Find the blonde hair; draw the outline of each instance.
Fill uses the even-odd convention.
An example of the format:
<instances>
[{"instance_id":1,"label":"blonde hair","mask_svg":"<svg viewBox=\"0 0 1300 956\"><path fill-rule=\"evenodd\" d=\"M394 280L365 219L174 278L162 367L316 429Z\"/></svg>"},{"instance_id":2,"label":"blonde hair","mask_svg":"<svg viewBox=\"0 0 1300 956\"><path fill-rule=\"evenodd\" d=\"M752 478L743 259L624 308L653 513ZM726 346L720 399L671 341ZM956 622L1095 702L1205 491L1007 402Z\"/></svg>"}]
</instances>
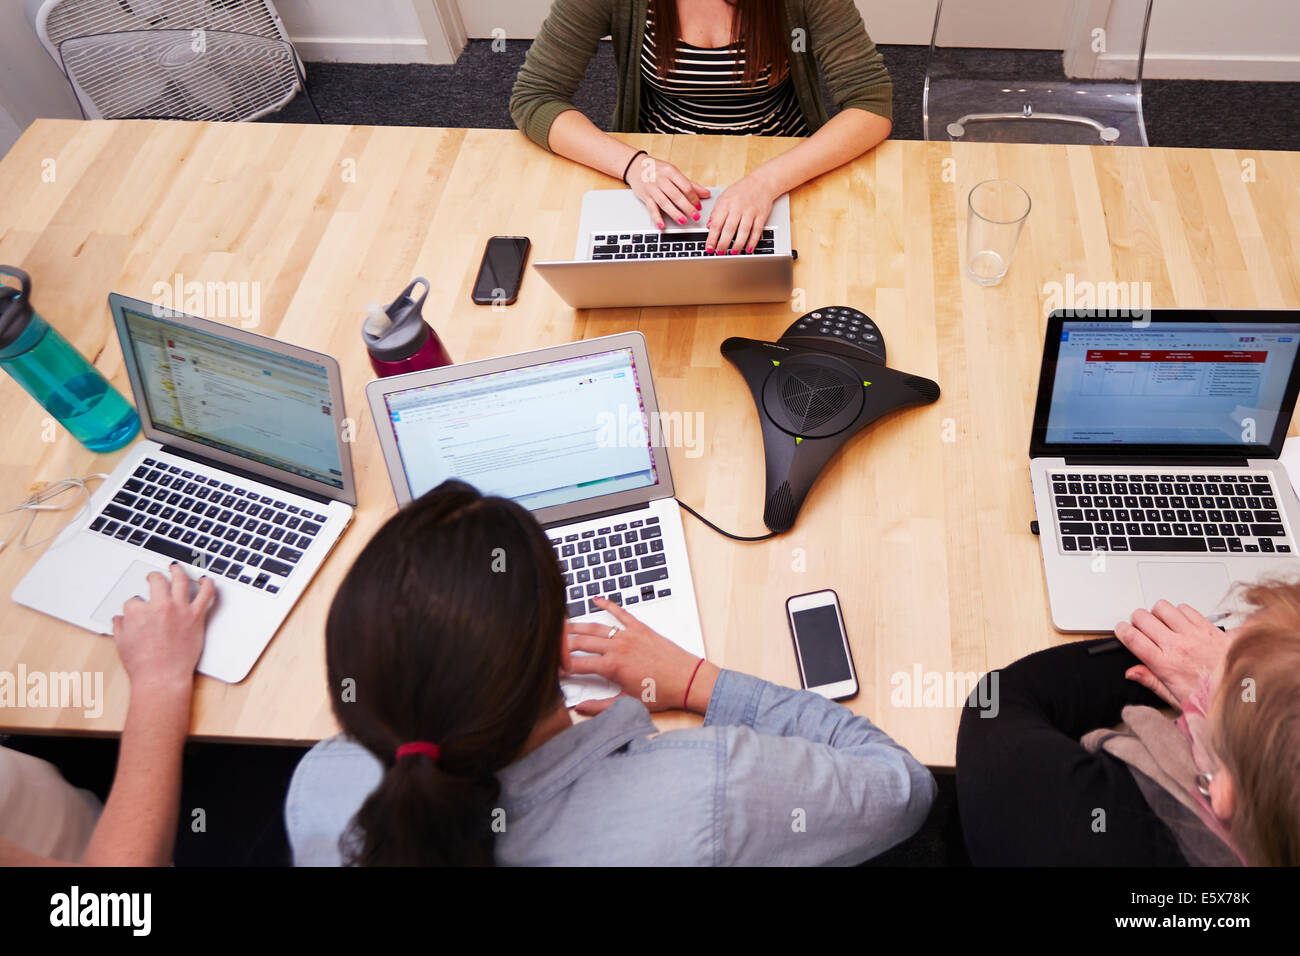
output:
<instances>
[{"instance_id":1,"label":"blonde hair","mask_svg":"<svg viewBox=\"0 0 1300 956\"><path fill-rule=\"evenodd\" d=\"M1245 588L1244 600L1255 608L1228 652L1212 718L1215 748L1234 785L1236 804L1230 828L1234 840L1250 865L1300 866L1300 582L1268 582Z\"/></svg>"}]
</instances>

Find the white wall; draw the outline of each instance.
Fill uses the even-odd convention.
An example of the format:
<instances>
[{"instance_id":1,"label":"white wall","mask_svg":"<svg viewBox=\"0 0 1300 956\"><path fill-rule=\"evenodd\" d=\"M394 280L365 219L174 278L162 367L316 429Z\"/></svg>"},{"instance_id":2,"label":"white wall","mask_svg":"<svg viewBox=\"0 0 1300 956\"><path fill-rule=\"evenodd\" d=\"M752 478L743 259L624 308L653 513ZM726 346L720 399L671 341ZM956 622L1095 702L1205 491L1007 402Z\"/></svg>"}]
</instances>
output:
<instances>
[{"instance_id":1,"label":"white wall","mask_svg":"<svg viewBox=\"0 0 1300 956\"><path fill-rule=\"evenodd\" d=\"M304 60L330 62L431 63L429 43L414 4L429 0L273 0L286 28Z\"/></svg>"},{"instance_id":2,"label":"white wall","mask_svg":"<svg viewBox=\"0 0 1300 956\"><path fill-rule=\"evenodd\" d=\"M22 128L2 104L0 106L0 158L15 143L21 134Z\"/></svg>"},{"instance_id":3,"label":"white wall","mask_svg":"<svg viewBox=\"0 0 1300 956\"><path fill-rule=\"evenodd\" d=\"M18 137L18 133L38 117L78 117L82 116L64 76L49 56L30 25L21 3L10 0L0 0L0 155L5 154Z\"/></svg>"},{"instance_id":4,"label":"white wall","mask_svg":"<svg viewBox=\"0 0 1300 956\"><path fill-rule=\"evenodd\" d=\"M1206 79L1300 80L1300 0L1155 0L1146 67L1147 77ZM1108 51L1096 58L1097 75L1128 75L1135 56L1144 0L959 0L946 0L944 17L957 16L961 33L971 45L1055 49L1087 47L1092 27L1105 27L1109 42ZM856 0L873 39L878 43L927 45L931 36L936 0ZM512 38L532 38L549 9L551 0L459 0L469 37L490 37L498 27ZM1090 11L1080 24L1089 28L1071 40L1060 29L1070 11L1082 8ZM975 8L993 9L993 17L982 17ZM1090 67L1094 58L1084 57Z\"/></svg>"},{"instance_id":5,"label":"white wall","mask_svg":"<svg viewBox=\"0 0 1300 956\"><path fill-rule=\"evenodd\" d=\"M993 25L999 32L999 45L1034 48L1059 48L1061 27L1066 9L1073 0L998 0L991 5L998 10L998 21ZM929 44L937 0L855 0L872 37L878 43L903 44ZM510 38L532 38L549 10L552 0L459 0L468 36L475 38L491 38L499 28ZM947 0L946 12L965 26L978 31L982 26L982 17L963 16L963 7L972 8L970 0ZM988 6L984 0L974 6Z\"/></svg>"},{"instance_id":6,"label":"white wall","mask_svg":"<svg viewBox=\"0 0 1300 956\"><path fill-rule=\"evenodd\" d=\"M1155 0L1143 75L1152 78L1300 81L1300 0ZM1098 59L1098 75L1124 75L1136 55L1145 0L1112 0L1106 27L1110 46Z\"/></svg>"}]
</instances>

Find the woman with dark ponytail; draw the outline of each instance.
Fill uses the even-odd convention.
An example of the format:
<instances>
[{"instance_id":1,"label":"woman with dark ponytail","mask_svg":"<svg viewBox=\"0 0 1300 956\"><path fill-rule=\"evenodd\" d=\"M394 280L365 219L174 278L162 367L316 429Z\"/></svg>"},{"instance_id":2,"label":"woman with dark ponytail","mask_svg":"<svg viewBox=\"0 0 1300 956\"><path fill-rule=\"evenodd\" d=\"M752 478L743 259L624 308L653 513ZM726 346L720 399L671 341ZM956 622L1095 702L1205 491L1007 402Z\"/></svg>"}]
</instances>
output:
<instances>
[{"instance_id":1,"label":"woman with dark ponytail","mask_svg":"<svg viewBox=\"0 0 1300 956\"><path fill-rule=\"evenodd\" d=\"M355 694L335 697L334 712L347 734L388 764L382 780L358 812L349 858L362 865L492 864L491 816L500 791L496 775L520 753L538 720L557 710L560 634L564 624L563 582L549 542L525 509L502 498L484 498L467 485L450 483L382 527L361 554L333 601L327 624L327 662L331 688L355 688ZM437 741L428 748L416 747L395 758L403 744Z\"/></svg>"},{"instance_id":2,"label":"woman with dark ponytail","mask_svg":"<svg viewBox=\"0 0 1300 956\"><path fill-rule=\"evenodd\" d=\"M609 604L622 628L566 622L563 580L549 540L528 510L507 499L482 496L468 485L450 480L406 507L381 527L344 579L329 613L325 646L334 712L345 733L313 748L294 774L285 816L298 865L684 864L857 862L879 853L918 829L934 797L933 777L868 720L809 692L786 689L707 664ZM593 719L573 724L558 683L564 672L601 674L630 694L577 707ZM706 715L705 727L657 735L648 712L684 706ZM643 704L647 677L657 691Z\"/></svg>"}]
</instances>

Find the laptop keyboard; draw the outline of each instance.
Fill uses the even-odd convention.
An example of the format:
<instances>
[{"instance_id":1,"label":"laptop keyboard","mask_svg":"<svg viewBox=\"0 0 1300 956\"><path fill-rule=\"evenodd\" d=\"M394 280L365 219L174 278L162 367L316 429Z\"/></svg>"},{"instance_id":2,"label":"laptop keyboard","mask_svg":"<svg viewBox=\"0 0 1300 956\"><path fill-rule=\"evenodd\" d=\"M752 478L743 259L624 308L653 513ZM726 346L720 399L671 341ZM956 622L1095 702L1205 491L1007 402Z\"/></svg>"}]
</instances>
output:
<instances>
[{"instance_id":1,"label":"laptop keyboard","mask_svg":"<svg viewBox=\"0 0 1300 956\"><path fill-rule=\"evenodd\" d=\"M649 233L601 234L593 235L592 260L686 258L702 257L706 255L707 231L689 232L661 232ZM769 229L763 232L760 242L755 247L753 255L775 254L774 231Z\"/></svg>"},{"instance_id":2,"label":"laptop keyboard","mask_svg":"<svg viewBox=\"0 0 1300 956\"><path fill-rule=\"evenodd\" d=\"M1234 469L1221 473L1161 470L1157 472L1106 471L1092 469L1051 472L1050 477L1060 549L1066 553L1103 551L1180 554L1202 552L1254 554L1292 553L1292 543L1279 508L1271 472Z\"/></svg>"},{"instance_id":3,"label":"laptop keyboard","mask_svg":"<svg viewBox=\"0 0 1300 956\"><path fill-rule=\"evenodd\" d=\"M90 530L195 567L209 575L219 575L271 594L277 594L325 523L327 516L262 493L263 489L252 484L241 486L233 476L205 477L183 467L147 457L89 525Z\"/></svg>"},{"instance_id":4,"label":"laptop keyboard","mask_svg":"<svg viewBox=\"0 0 1300 956\"><path fill-rule=\"evenodd\" d=\"M590 600L598 596L626 608L671 596L670 579L659 516L618 522L578 531L555 529L550 532L550 539L558 557L566 588L568 617L575 617L601 610Z\"/></svg>"}]
</instances>

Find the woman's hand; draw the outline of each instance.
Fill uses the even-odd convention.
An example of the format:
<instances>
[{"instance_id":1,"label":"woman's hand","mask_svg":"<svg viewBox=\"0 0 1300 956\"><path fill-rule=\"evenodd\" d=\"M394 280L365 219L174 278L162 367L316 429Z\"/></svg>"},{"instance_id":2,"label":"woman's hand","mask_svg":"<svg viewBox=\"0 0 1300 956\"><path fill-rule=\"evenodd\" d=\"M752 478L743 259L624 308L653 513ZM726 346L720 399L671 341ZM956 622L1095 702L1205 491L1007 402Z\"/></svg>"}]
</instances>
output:
<instances>
[{"instance_id":1,"label":"woman's hand","mask_svg":"<svg viewBox=\"0 0 1300 956\"><path fill-rule=\"evenodd\" d=\"M196 596L190 600L190 578L178 563L170 567L171 579L156 570L148 575L150 600L135 597L126 602L122 614L113 617L113 634L121 660L130 680L133 697L140 692L170 691L192 687L194 673L203 647L207 612L215 599L214 583L206 577L201 578Z\"/></svg>"},{"instance_id":2,"label":"woman's hand","mask_svg":"<svg viewBox=\"0 0 1300 956\"><path fill-rule=\"evenodd\" d=\"M1124 676L1148 688L1170 704L1179 707L1196 690L1202 675L1207 674L1216 683L1228 649L1238 631L1222 631L1188 604L1176 606L1162 599L1149 612L1142 608L1134 612L1130 622L1121 622L1115 626L1115 635L1142 663L1129 669Z\"/></svg>"},{"instance_id":3,"label":"woman's hand","mask_svg":"<svg viewBox=\"0 0 1300 956\"><path fill-rule=\"evenodd\" d=\"M587 652L595 656L568 655L567 674L597 674L618 685L624 694L641 699L650 711L681 709L689 684L691 692L691 709L701 713L706 709L718 671L717 667L691 654L649 628L619 606L600 598L595 598L600 607L614 616L622 626L611 634L610 626L593 623L570 623L567 630L569 651ZM582 702L576 709L584 715L596 714L608 707L615 698Z\"/></svg>"},{"instance_id":4,"label":"woman's hand","mask_svg":"<svg viewBox=\"0 0 1300 956\"><path fill-rule=\"evenodd\" d=\"M664 216L668 216L679 225L687 225L689 221L699 221L703 199L710 197L710 190L691 181L672 164L647 155L636 156L627 172L627 181L634 194L640 199L658 228L665 229Z\"/></svg>"},{"instance_id":5,"label":"woman's hand","mask_svg":"<svg viewBox=\"0 0 1300 956\"><path fill-rule=\"evenodd\" d=\"M773 206L780 193L768 184L767 178L757 170L724 190L714 206L708 223L709 233L706 242L706 253L727 254L752 253L760 240Z\"/></svg>"}]
</instances>

